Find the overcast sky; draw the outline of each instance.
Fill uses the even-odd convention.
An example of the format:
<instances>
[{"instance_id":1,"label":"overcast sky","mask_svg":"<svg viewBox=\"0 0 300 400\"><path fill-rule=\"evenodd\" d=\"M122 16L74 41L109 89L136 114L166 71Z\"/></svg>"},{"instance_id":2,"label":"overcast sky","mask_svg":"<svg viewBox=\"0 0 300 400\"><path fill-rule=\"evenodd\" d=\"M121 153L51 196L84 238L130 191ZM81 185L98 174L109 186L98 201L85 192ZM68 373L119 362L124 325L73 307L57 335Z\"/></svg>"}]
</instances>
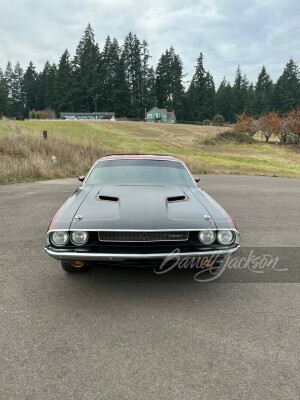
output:
<instances>
[{"instance_id":1,"label":"overcast sky","mask_svg":"<svg viewBox=\"0 0 300 400\"><path fill-rule=\"evenodd\" d=\"M203 52L205 68L211 72L218 87L223 75L232 82L238 65L251 81L255 81L264 63L273 80L277 79L290 57L299 63L300 59L300 0L256 0L250 1L236 0L154 0L147 2L140 0L56 0L0 0L0 67L4 69L8 60L15 64L18 60L25 69L31 59L39 71L47 60L57 63L64 50L68 49L72 56L87 24L90 22L94 30L96 39L102 49L106 36L116 37L121 44L130 30L141 40L145 39L148 43L154 66L161 54L172 45L183 61L184 73L188 73L186 80L191 79L199 52Z\"/></svg>"}]
</instances>

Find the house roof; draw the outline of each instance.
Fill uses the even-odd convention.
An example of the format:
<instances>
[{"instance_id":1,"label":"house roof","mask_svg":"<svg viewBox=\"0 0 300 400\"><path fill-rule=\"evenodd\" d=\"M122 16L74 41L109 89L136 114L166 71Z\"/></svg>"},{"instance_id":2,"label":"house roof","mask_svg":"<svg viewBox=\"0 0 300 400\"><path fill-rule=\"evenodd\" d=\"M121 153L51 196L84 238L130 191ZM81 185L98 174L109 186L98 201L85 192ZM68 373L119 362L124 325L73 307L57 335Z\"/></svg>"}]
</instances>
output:
<instances>
[{"instance_id":1,"label":"house roof","mask_svg":"<svg viewBox=\"0 0 300 400\"><path fill-rule=\"evenodd\" d=\"M175 115L174 110L170 112L167 112L167 118L170 120L176 120L176 116Z\"/></svg>"},{"instance_id":2,"label":"house roof","mask_svg":"<svg viewBox=\"0 0 300 400\"><path fill-rule=\"evenodd\" d=\"M168 114L167 109L159 109L161 113L167 114L167 112Z\"/></svg>"},{"instance_id":3,"label":"house roof","mask_svg":"<svg viewBox=\"0 0 300 400\"><path fill-rule=\"evenodd\" d=\"M113 112L93 112L89 113L85 112L60 112L61 116L105 116L105 115L109 116L113 116L116 114Z\"/></svg>"}]
</instances>

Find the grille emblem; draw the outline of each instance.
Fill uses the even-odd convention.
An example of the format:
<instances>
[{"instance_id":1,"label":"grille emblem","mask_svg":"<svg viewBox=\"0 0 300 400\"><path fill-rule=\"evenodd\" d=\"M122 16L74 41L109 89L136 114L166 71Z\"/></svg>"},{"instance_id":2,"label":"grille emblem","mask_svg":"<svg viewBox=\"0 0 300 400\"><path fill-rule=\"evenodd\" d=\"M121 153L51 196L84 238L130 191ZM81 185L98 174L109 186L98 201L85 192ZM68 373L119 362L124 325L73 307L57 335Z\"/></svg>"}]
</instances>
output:
<instances>
[{"instance_id":1,"label":"grille emblem","mask_svg":"<svg viewBox=\"0 0 300 400\"><path fill-rule=\"evenodd\" d=\"M140 236L140 238L139 236L140 240L144 241L149 240L150 240L150 238L147 233L143 232Z\"/></svg>"}]
</instances>

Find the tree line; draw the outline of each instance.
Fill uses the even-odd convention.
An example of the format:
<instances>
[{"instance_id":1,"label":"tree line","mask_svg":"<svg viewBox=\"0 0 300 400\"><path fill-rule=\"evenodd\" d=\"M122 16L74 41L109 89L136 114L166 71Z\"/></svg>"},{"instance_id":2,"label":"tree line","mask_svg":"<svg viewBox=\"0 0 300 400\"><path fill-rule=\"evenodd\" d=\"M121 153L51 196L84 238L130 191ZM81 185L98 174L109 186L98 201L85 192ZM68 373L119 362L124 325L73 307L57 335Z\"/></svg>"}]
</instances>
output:
<instances>
[{"instance_id":1,"label":"tree line","mask_svg":"<svg viewBox=\"0 0 300 400\"><path fill-rule=\"evenodd\" d=\"M94 31L89 23L82 36L73 58L66 49L57 64L51 64L47 61L42 71L38 72L31 61L25 71L18 61L14 67L9 61L5 69L0 71L0 116L11 117L19 119L27 118L32 110L54 110L57 116L64 111L80 112L111 111L122 117L143 119L146 111L155 106L175 111L177 120L188 121L202 121L206 119L212 119L214 115L221 114L228 122L235 122L236 115L246 114L256 118L273 111L283 115L300 106L300 77L298 65L291 59L286 65L281 75L276 82L273 82L264 65L261 70L255 83L250 82L238 66L233 84L224 79L216 90L212 74L205 69L203 53L197 58L194 74L190 82L186 82L182 61L172 46L164 52L159 59L156 68L150 65L150 55L148 43L130 32L121 46L115 38L107 37L102 51L95 40ZM186 89L184 83L190 83Z\"/></svg>"}]
</instances>

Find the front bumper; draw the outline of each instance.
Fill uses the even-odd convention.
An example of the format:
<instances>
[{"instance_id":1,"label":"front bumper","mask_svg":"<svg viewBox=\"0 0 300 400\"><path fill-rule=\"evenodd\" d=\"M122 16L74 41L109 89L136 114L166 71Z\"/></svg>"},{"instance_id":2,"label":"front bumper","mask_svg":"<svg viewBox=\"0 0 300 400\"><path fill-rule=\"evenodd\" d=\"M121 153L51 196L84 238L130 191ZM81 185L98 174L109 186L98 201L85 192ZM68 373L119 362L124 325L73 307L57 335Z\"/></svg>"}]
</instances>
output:
<instances>
[{"instance_id":1,"label":"front bumper","mask_svg":"<svg viewBox=\"0 0 300 400\"><path fill-rule=\"evenodd\" d=\"M179 258L199 258L215 256L226 256L227 254L231 254L237 251L240 246L239 245L232 248L222 250L218 250L191 252L173 253L175 252L163 253L155 253L141 254L135 253L131 254L127 253L98 253L72 252L54 251L46 247L44 248L48 255L55 259L59 260L68 261L70 260L75 261L88 261L92 262L111 261L141 260L147 260L164 259L168 258L172 260Z\"/></svg>"}]
</instances>

